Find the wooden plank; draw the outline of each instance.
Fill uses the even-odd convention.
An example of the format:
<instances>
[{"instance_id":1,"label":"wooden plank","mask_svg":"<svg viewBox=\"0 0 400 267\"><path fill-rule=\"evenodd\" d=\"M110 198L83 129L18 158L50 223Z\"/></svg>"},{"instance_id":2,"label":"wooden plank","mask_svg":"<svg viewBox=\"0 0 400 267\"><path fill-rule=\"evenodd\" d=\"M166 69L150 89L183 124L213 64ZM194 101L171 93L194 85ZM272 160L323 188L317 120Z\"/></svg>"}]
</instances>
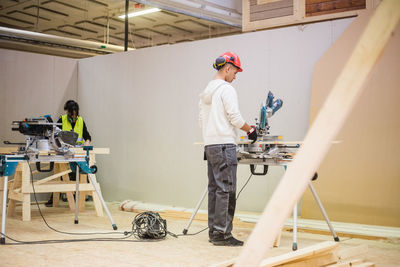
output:
<instances>
[{"instance_id":1,"label":"wooden plank","mask_svg":"<svg viewBox=\"0 0 400 267\"><path fill-rule=\"evenodd\" d=\"M25 221L30 221L31 217L30 192L29 194L28 191L31 187L31 177L29 165L27 162L20 162L19 165L21 165L22 185L21 184L22 202L22 220Z\"/></svg>"},{"instance_id":2,"label":"wooden plank","mask_svg":"<svg viewBox=\"0 0 400 267\"><path fill-rule=\"evenodd\" d=\"M250 21L250 1L248 0L242 0L242 32L244 28L244 25L247 25Z\"/></svg>"},{"instance_id":3,"label":"wooden plank","mask_svg":"<svg viewBox=\"0 0 400 267\"><path fill-rule=\"evenodd\" d=\"M54 180L54 179L67 174L73 171L69 170L65 170L67 171L60 172L46 178L40 180L34 181L34 184L35 186L38 185L48 182L52 180ZM14 190L16 192L21 192L21 188Z\"/></svg>"},{"instance_id":4,"label":"wooden plank","mask_svg":"<svg viewBox=\"0 0 400 267\"><path fill-rule=\"evenodd\" d=\"M251 2L253 2L255 4L259 5L272 3L282 1L280 0L251 0ZM292 1L294 0L290 0Z\"/></svg>"},{"instance_id":5,"label":"wooden plank","mask_svg":"<svg viewBox=\"0 0 400 267\"><path fill-rule=\"evenodd\" d=\"M342 261L335 264L328 265L325 267L349 267L354 266L358 265L357 266L363 262L363 260L361 259L353 259L355 260L343 261L342 263Z\"/></svg>"},{"instance_id":6,"label":"wooden plank","mask_svg":"<svg viewBox=\"0 0 400 267\"><path fill-rule=\"evenodd\" d=\"M59 204L60 197L60 193L58 192L54 193L54 192L52 193L53 199L52 207L57 207ZM55 163L54 166L54 171L55 175L56 173L60 173L61 172L60 168L60 164ZM61 176L60 178L56 180L60 182L61 182Z\"/></svg>"},{"instance_id":7,"label":"wooden plank","mask_svg":"<svg viewBox=\"0 0 400 267\"><path fill-rule=\"evenodd\" d=\"M74 197L72 192L66 192L67 198L68 203L71 211L74 212L75 210L75 202ZM70 169L68 163L56 163L55 166L57 165L58 166L58 170L61 171L69 170ZM68 183L70 182L69 175L63 175L62 178L64 183ZM59 192L55 192L52 194L59 194Z\"/></svg>"},{"instance_id":8,"label":"wooden plank","mask_svg":"<svg viewBox=\"0 0 400 267\"><path fill-rule=\"evenodd\" d=\"M366 262L359 264L355 265L355 267L375 267L375 264L371 262Z\"/></svg>"},{"instance_id":9,"label":"wooden plank","mask_svg":"<svg viewBox=\"0 0 400 267\"><path fill-rule=\"evenodd\" d=\"M354 6L366 5L366 0L332 0L328 1L306 1L306 6L310 6L329 9L336 8L342 8Z\"/></svg>"},{"instance_id":10,"label":"wooden plank","mask_svg":"<svg viewBox=\"0 0 400 267\"><path fill-rule=\"evenodd\" d=\"M244 247L235 266L258 266L266 252L272 244L277 234L282 228L285 220L291 213L291 209L298 201L307 187L310 180L329 149L332 142L344 123L352 108L362 91L362 86L367 76L375 64L385 47L400 18L400 0L387 0L382 2L369 22L342 72L337 79L325 103L308 133L303 144L294 160L286 172L270 200L260 219Z\"/></svg>"},{"instance_id":11,"label":"wooden plank","mask_svg":"<svg viewBox=\"0 0 400 267\"><path fill-rule=\"evenodd\" d=\"M29 166L27 162L20 162L19 165L21 165L22 170L21 171L22 178L21 179L22 182L21 187L21 192L23 193L28 192L28 191L31 187L31 179L30 170Z\"/></svg>"},{"instance_id":12,"label":"wooden plank","mask_svg":"<svg viewBox=\"0 0 400 267\"><path fill-rule=\"evenodd\" d=\"M280 255L268 258L264 260L258 265L251 265L249 264L244 266L262 266L266 267L271 266L276 266L293 262L310 257L320 256L322 254L326 254L331 251L335 251L338 247L338 243L330 241L326 241L321 243L304 248L294 251ZM217 267L232 266L238 258L228 260L211 266L213 267Z\"/></svg>"},{"instance_id":13,"label":"wooden plank","mask_svg":"<svg viewBox=\"0 0 400 267\"><path fill-rule=\"evenodd\" d=\"M92 148L94 149L90 151L90 154L110 154L110 148ZM73 151L77 154L86 154L86 151L83 150L83 148L72 148Z\"/></svg>"},{"instance_id":14,"label":"wooden plank","mask_svg":"<svg viewBox=\"0 0 400 267\"><path fill-rule=\"evenodd\" d=\"M22 195L21 193L17 193L13 191L9 191L8 193L8 197L10 200L23 201Z\"/></svg>"},{"instance_id":15,"label":"wooden plank","mask_svg":"<svg viewBox=\"0 0 400 267\"><path fill-rule=\"evenodd\" d=\"M304 18L305 16L305 9L306 3L305 5L306 0L297 0L299 1L295 1L294 6L294 16L296 20L300 20Z\"/></svg>"},{"instance_id":16,"label":"wooden plank","mask_svg":"<svg viewBox=\"0 0 400 267\"><path fill-rule=\"evenodd\" d=\"M318 4L322 3L333 2L338 1L336 0L306 0L306 5ZM348 2L350 4L353 2L357 1L361 1L359 0L340 0L343 1ZM365 1L367 0L362 0L360 0L366 2Z\"/></svg>"},{"instance_id":17,"label":"wooden plank","mask_svg":"<svg viewBox=\"0 0 400 267\"><path fill-rule=\"evenodd\" d=\"M30 221L31 219L31 209L30 194L25 194L27 193L23 194L22 195L22 220L25 221Z\"/></svg>"},{"instance_id":18,"label":"wooden plank","mask_svg":"<svg viewBox=\"0 0 400 267\"><path fill-rule=\"evenodd\" d=\"M308 12L306 15L308 17L319 16L333 14L341 13L346 12L352 11L361 10L365 9L365 6L354 6L352 7L344 8L340 9L336 9L325 11L312 12Z\"/></svg>"},{"instance_id":19,"label":"wooden plank","mask_svg":"<svg viewBox=\"0 0 400 267\"><path fill-rule=\"evenodd\" d=\"M251 2L250 5L250 13L260 12L265 11L271 10L284 8L289 7L293 7L293 0L282 0L276 2L260 5L251 5Z\"/></svg>"},{"instance_id":20,"label":"wooden plank","mask_svg":"<svg viewBox=\"0 0 400 267\"><path fill-rule=\"evenodd\" d=\"M60 192L75 192L76 188L75 182L67 184L48 184L35 186L35 192L38 193ZM82 182L79 186L79 191L94 191L94 187L90 184L86 184L88 183L82 184ZM29 191L25 191L28 193L33 193L32 189L27 190Z\"/></svg>"},{"instance_id":21,"label":"wooden plank","mask_svg":"<svg viewBox=\"0 0 400 267\"><path fill-rule=\"evenodd\" d=\"M361 8L359 9L367 7L366 6L365 0L357 0L350 2L346 0L338 0L331 2L306 5L306 13L314 13L326 11L331 11L338 12L343 9L354 7Z\"/></svg>"},{"instance_id":22,"label":"wooden plank","mask_svg":"<svg viewBox=\"0 0 400 267\"><path fill-rule=\"evenodd\" d=\"M9 195L15 188L20 187L21 187L22 181L22 175L21 168L21 164L18 164L16 171L14 175L14 178L11 184L9 182ZM16 203L16 199L12 198L9 198L7 213L7 216L10 217L14 215L15 211ZM22 193L20 196L20 201L22 201Z\"/></svg>"},{"instance_id":23,"label":"wooden plank","mask_svg":"<svg viewBox=\"0 0 400 267\"><path fill-rule=\"evenodd\" d=\"M18 151L18 147L14 147L9 146L5 147L0 147L0 154L6 154L13 153Z\"/></svg>"},{"instance_id":24,"label":"wooden plank","mask_svg":"<svg viewBox=\"0 0 400 267\"><path fill-rule=\"evenodd\" d=\"M283 264L294 263L294 262L303 261L314 257L318 257L322 254L324 255L328 253L328 252L332 252L338 249L339 244L335 242L330 241L326 241L321 243L304 248L271 258L266 259L261 262L260 266L267 267L275 266Z\"/></svg>"},{"instance_id":25,"label":"wooden plank","mask_svg":"<svg viewBox=\"0 0 400 267\"><path fill-rule=\"evenodd\" d=\"M289 6L291 7L287 7L279 9L268 10L260 12L252 13L250 13L250 22L260 20L270 19L273 18L287 16L293 15L293 6Z\"/></svg>"},{"instance_id":26,"label":"wooden plank","mask_svg":"<svg viewBox=\"0 0 400 267\"><path fill-rule=\"evenodd\" d=\"M348 248L339 250L338 255L341 261L342 260L348 260L356 258L361 259L366 259L366 257L368 253L368 247L365 243L364 245L360 245L355 247Z\"/></svg>"},{"instance_id":27,"label":"wooden plank","mask_svg":"<svg viewBox=\"0 0 400 267\"><path fill-rule=\"evenodd\" d=\"M86 200L85 199L88 192L86 191L80 191L79 194L79 201L78 205L79 207L79 211L84 211L85 209ZM87 179L87 174L80 174L80 185L83 184L88 184Z\"/></svg>"},{"instance_id":28,"label":"wooden plank","mask_svg":"<svg viewBox=\"0 0 400 267\"><path fill-rule=\"evenodd\" d=\"M325 266L333 263L337 263L338 257L336 254L336 250L326 253L318 254L308 257L303 258L290 263L279 265L279 267L298 267ZM265 266L263 265L261 264L261 266Z\"/></svg>"},{"instance_id":29,"label":"wooden plank","mask_svg":"<svg viewBox=\"0 0 400 267\"><path fill-rule=\"evenodd\" d=\"M365 9L366 7L366 1L364 0L332 0L328 2L323 2L310 4L306 3L306 16L310 16L311 14L316 15L320 14L325 14L339 12L343 12L351 10L360 9Z\"/></svg>"}]
</instances>

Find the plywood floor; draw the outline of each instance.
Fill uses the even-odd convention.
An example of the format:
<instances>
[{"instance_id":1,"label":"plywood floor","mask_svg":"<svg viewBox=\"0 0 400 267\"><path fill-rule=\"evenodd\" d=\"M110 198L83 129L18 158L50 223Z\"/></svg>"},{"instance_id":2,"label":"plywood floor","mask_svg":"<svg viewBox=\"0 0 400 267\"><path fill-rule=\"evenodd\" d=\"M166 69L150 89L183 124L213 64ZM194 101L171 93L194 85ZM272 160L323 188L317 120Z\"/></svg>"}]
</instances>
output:
<instances>
[{"instance_id":1,"label":"plywood floor","mask_svg":"<svg viewBox=\"0 0 400 267\"><path fill-rule=\"evenodd\" d=\"M216 263L238 256L241 248L229 247L216 247L208 242L208 232L205 231L195 236L187 236L176 238L170 236L165 240L158 242L92 242L32 245L8 245L0 246L0 266L128 266L205 266ZM47 208L41 205L46 219L51 226L59 230L74 232L96 232L113 231L107 217L102 218L96 217L94 210L91 206L84 212L80 214L78 225L74 225L74 214L69 211L67 207L53 208ZM33 205L32 220L28 222L21 222L20 207L17 207L16 217L7 219L6 233L15 239L27 241L50 239L63 239L86 238L88 236L73 236L56 233L45 226L36 208ZM340 247L349 247L364 244L369 245L368 261L376 262L376 266L400 266L400 240L375 241L352 238L342 238ZM118 211L118 203L108 204L120 231L130 229L135 213ZM299 248L328 240L332 240L331 236L306 233L299 233ZM270 250L268 255L278 255L291 251L292 234L288 232L282 233L281 247ZM168 230L178 234L182 233L187 221L183 219L167 217ZM246 240L252 229L253 224L240 224L234 227L234 235L242 240ZM189 232L195 232L207 226L205 221L194 221Z\"/></svg>"}]
</instances>

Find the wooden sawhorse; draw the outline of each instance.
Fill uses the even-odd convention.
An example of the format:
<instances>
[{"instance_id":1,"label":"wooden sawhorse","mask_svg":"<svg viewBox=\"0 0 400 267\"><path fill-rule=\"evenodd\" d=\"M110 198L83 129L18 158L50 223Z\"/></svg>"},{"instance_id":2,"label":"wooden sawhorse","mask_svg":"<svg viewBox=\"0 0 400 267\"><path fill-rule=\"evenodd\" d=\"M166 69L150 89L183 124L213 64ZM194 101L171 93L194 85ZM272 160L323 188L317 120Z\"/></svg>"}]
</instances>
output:
<instances>
[{"instance_id":1,"label":"wooden sawhorse","mask_svg":"<svg viewBox=\"0 0 400 267\"><path fill-rule=\"evenodd\" d=\"M18 164L13 180L9 182L9 187L8 198L9 200L7 212L8 217L13 216L15 212L16 201L22 201L22 221L30 221L31 217L31 195L33 192L31 177L31 172L27 162L22 162ZM61 192L66 192L70 210L75 212L75 203L73 194L76 190L76 183L70 180L68 175L71 171L69 168L69 163L54 163L54 174L48 177L34 181L35 193L53 193L53 208L59 204L59 197ZM93 185L87 182L87 174L80 174L79 195L79 211L83 211L85 208L85 197L88 193L92 195L97 216L103 216L103 209L101 201L96 193ZM90 166L95 163L95 154L109 154L109 148L96 148L90 152ZM100 186L97 182L95 174L91 174L93 181L97 184L97 188L100 190ZM74 153L86 153L80 148L76 148ZM32 171L32 175L37 172L38 171Z\"/></svg>"}]
</instances>

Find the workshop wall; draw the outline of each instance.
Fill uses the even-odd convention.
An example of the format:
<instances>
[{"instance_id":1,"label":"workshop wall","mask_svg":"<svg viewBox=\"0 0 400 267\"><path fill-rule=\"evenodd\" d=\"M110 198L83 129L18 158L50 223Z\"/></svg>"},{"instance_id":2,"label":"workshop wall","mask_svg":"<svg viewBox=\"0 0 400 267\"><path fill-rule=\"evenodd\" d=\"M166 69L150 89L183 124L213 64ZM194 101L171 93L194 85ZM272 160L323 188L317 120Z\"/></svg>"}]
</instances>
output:
<instances>
[{"instance_id":1,"label":"workshop wall","mask_svg":"<svg viewBox=\"0 0 400 267\"><path fill-rule=\"evenodd\" d=\"M3 141L7 140L20 142L25 140L23 135L11 130L11 124L13 120L20 120L25 118L51 114L54 120L63 113L63 107L66 100L71 99L76 99L77 93L77 60L73 59L46 55L23 52L3 49L0 49L0 98L1 102L0 107L0 146L4 146Z\"/></svg>"},{"instance_id":2,"label":"workshop wall","mask_svg":"<svg viewBox=\"0 0 400 267\"><path fill-rule=\"evenodd\" d=\"M204 190L207 183L206 165L203 159L203 148L194 142L203 141L198 123L198 96L215 74L212 65L214 58L226 51L234 51L240 56L244 70L232 84L237 90L242 115L251 125L259 114L259 109L269 90L284 101L282 109L270 120L273 134L283 135L285 140L302 140L308 128L309 109L313 66L350 23L352 18L263 31L227 37L142 49L128 52L79 60L78 100L85 120L93 137L93 144L98 147L110 147L111 154L97 157L99 169L98 177L106 200L115 201L130 199L167 205L194 207ZM254 211L262 210L283 173L283 167L271 167L267 177L253 177L241 195L237 205L237 210ZM239 166L238 177L238 189L242 186L250 174L248 165Z\"/></svg>"},{"instance_id":3,"label":"workshop wall","mask_svg":"<svg viewBox=\"0 0 400 267\"><path fill-rule=\"evenodd\" d=\"M399 161L400 143L399 139L400 133L400 107L399 103L400 95L399 85L400 81L399 71L400 67L400 26L398 26L377 63L365 81L363 92L336 139L343 142L339 144L333 145L319 168L320 179L314 184L329 214L331 220L347 222L400 227L400 166ZM331 87L345 64L362 32L369 20L370 14L366 14L357 18L354 22L328 51L315 66L314 70L310 116L311 121L315 119L327 96ZM323 218L310 192L306 192L303 199L302 218L319 219Z\"/></svg>"}]
</instances>

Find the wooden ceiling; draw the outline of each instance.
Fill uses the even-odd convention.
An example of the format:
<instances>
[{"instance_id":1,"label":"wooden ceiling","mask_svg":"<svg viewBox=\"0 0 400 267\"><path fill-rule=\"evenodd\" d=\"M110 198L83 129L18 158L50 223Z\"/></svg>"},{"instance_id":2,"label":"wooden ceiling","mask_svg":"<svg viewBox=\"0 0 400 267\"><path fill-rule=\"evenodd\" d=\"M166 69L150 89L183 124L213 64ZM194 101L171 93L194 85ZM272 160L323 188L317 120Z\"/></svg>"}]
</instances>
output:
<instances>
[{"instance_id":1,"label":"wooden ceiling","mask_svg":"<svg viewBox=\"0 0 400 267\"><path fill-rule=\"evenodd\" d=\"M124 45L124 19L117 18L125 12L125 0L5 0L0 0L0 26L20 29L54 35L122 46ZM196 40L240 33L241 28L222 23L198 18L166 10L135 17L129 19L129 48L138 48ZM152 7L131 1L129 12L138 11Z\"/></svg>"}]
</instances>

